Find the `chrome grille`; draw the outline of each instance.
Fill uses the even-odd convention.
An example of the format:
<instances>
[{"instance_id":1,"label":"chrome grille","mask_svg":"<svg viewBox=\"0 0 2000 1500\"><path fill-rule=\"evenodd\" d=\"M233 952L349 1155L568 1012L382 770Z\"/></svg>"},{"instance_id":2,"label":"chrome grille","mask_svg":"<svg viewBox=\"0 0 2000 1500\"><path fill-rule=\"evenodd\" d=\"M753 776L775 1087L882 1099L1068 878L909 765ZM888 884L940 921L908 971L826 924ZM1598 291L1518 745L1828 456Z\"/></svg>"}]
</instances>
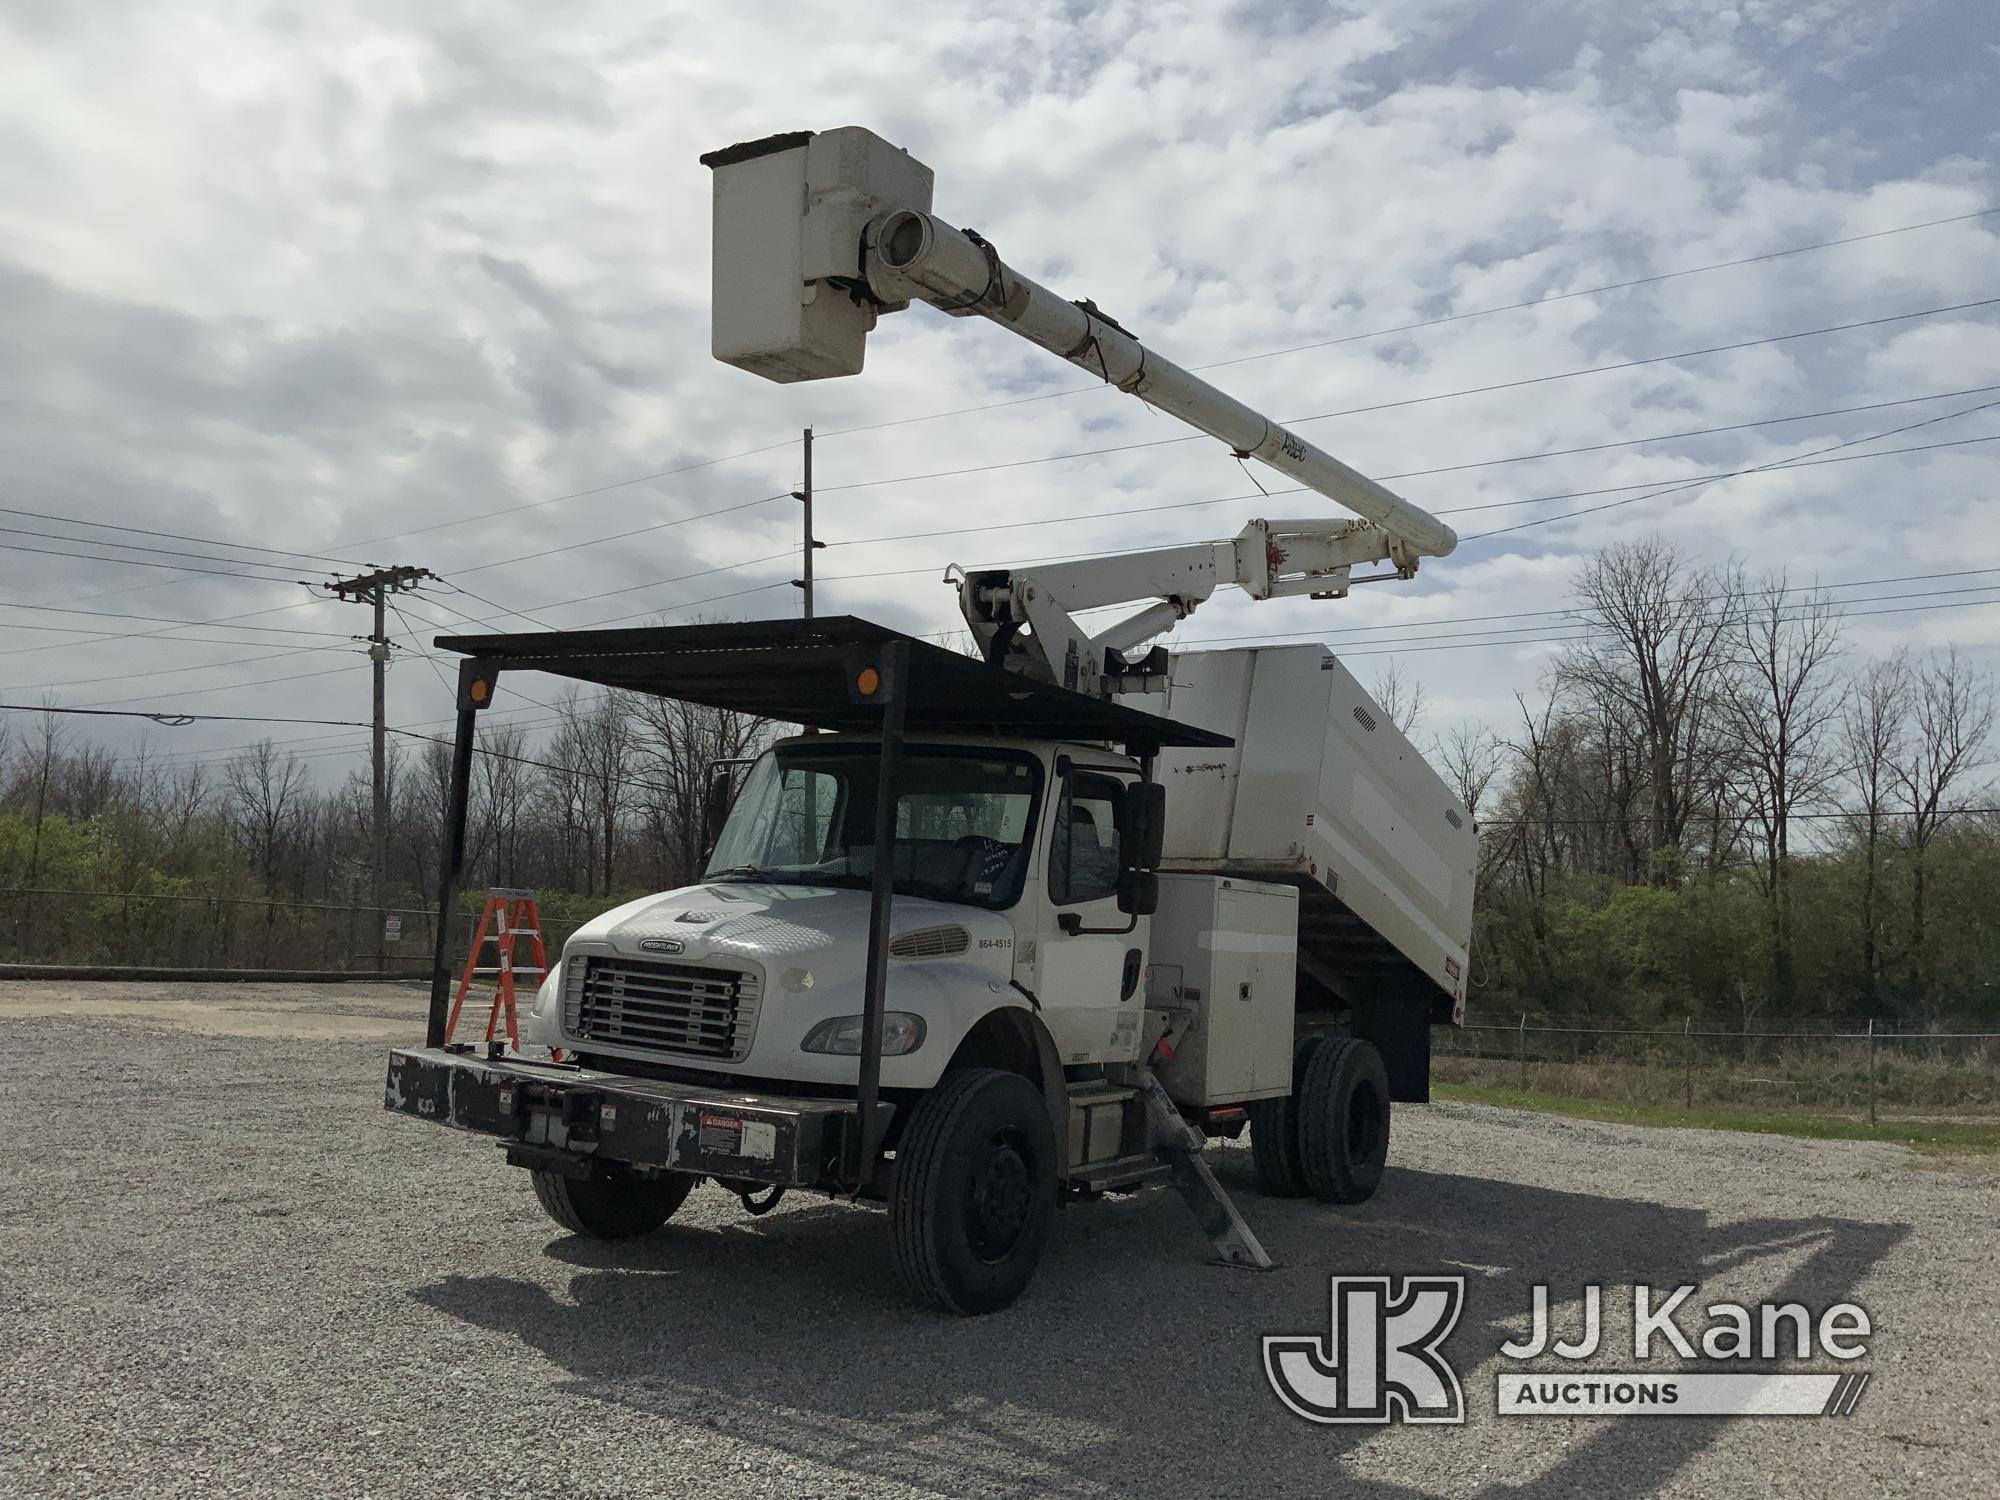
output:
<instances>
[{"instance_id":1,"label":"chrome grille","mask_svg":"<svg viewBox=\"0 0 2000 1500\"><path fill-rule=\"evenodd\" d=\"M564 994L563 1033L576 1039L679 1055L740 1062L747 1055L754 1035L762 987L757 975L741 970L682 963L591 956L569 965Z\"/></svg>"}]
</instances>

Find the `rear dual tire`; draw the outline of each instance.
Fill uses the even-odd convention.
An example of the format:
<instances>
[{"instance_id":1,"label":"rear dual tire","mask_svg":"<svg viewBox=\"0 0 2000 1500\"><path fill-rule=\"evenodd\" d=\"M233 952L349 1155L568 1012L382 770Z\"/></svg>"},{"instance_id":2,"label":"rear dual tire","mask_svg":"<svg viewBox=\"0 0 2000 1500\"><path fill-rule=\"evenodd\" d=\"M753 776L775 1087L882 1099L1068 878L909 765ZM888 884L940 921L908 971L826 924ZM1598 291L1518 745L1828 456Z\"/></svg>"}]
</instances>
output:
<instances>
[{"instance_id":1,"label":"rear dual tire","mask_svg":"<svg viewBox=\"0 0 2000 1500\"><path fill-rule=\"evenodd\" d=\"M1390 1132L1390 1100L1386 1071L1378 1050L1368 1041L1345 1037L1301 1038L1294 1052L1294 1089L1288 1098L1259 1101L1251 1106L1253 1158L1260 1184L1271 1196L1311 1196L1325 1203L1348 1204L1367 1201L1379 1186L1385 1166Z\"/></svg>"}]
</instances>

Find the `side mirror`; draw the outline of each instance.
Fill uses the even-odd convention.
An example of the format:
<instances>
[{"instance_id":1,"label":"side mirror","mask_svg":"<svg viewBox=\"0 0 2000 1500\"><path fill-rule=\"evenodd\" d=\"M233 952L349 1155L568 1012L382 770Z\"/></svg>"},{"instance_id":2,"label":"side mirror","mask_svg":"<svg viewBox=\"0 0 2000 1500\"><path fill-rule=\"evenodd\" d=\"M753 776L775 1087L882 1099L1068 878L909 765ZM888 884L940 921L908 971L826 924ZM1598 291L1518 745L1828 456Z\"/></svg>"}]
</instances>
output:
<instances>
[{"instance_id":1,"label":"side mirror","mask_svg":"<svg viewBox=\"0 0 2000 1500\"><path fill-rule=\"evenodd\" d=\"M703 815L703 845L711 851L719 837L733 801L732 780L726 769L719 769L710 779L705 795Z\"/></svg>"},{"instance_id":2,"label":"side mirror","mask_svg":"<svg viewBox=\"0 0 2000 1500\"><path fill-rule=\"evenodd\" d=\"M1152 915L1157 911L1159 899L1158 877L1153 871L1127 870L1120 874L1117 889L1117 905L1121 912L1135 917Z\"/></svg>"},{"instance_id":3,"label":"side mirror","mask_svg":"<svg viewBox=\"0 0 2000 1500\"><path fill-rule=\"evenodd\" d=\"M1128 787L1125 806L1127 825L1123 846L1125 869L1137 871L1156 869L1162 860L1166 815L1166 787L1156 782L1141 782Z\"/></svg>"}]
</instances>

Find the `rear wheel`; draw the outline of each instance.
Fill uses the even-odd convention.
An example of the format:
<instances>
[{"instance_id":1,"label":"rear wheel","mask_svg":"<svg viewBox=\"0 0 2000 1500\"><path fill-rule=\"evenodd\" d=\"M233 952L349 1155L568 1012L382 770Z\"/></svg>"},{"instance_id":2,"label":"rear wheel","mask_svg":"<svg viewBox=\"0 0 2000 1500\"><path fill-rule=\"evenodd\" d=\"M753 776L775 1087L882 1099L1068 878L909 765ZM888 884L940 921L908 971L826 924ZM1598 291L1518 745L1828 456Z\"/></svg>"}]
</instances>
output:
<instances>
[{"instance_id":1,"label":"rear wheel","mask_svg":"<svg viewBox=\"0 0 2000 1500\"><path fill-rule=\"evenodd\" d=\"M1322 1039L1316 1036L1298 1037L1294 1047L1292 1091L1288 1096L1255 1101L1246 1108L1251 1127L1253 1163L1261 1191L1272 1197L1303 1197L1308 1191L1299 1152L1299 1102L1307 1064Z\"/></svg>"},{"instance_id":2,"label":"rear wheel","mask_svg":"<svg viewBox=\"0 0 2000 1500\"><path fill-rule=\"evenodd\" d=\"M1031 1279L1050 1231L1056 1207L1055 1141L1042 1096L1022 1075L992 1069L971 1069L949 1073L914 1105L898 1148L889 1208L895 1259L904 1282L917 1299L961 1316L991 1312L1012 1304Z\"/></svg>"},{"instance_id":3,"label":"rear wheel","mask_svg":"<svg viewBox=\"0 0 2000 1500\"><path fill-rule=\"evenodd\" d=\"M1390 1128L1389 1086L1382 1058L1371 1042L1352 1038L1327 1038L1308 1061L1299 1095L1298 1148L1304 1183L1313 1196L1327 1203L1358 1203L1370 1198L1378 1186L1385 1167Z\"/></svg>"},{"instance_id":4,"label":"rear wheel","mask_svg":"<svg viewBox=\"0 0 2000 1500\"><path fill-rule=\"evenodd\" d=\"M535 1170L531 1173L538 1202L554 1221L570 1232L595 1239L612 1240L635 1237L656 1230L677 1210L699 1180L690 1174L672 1173L656 1179L580 1180L549 1171Z\"/></svg>"}]
</instances>

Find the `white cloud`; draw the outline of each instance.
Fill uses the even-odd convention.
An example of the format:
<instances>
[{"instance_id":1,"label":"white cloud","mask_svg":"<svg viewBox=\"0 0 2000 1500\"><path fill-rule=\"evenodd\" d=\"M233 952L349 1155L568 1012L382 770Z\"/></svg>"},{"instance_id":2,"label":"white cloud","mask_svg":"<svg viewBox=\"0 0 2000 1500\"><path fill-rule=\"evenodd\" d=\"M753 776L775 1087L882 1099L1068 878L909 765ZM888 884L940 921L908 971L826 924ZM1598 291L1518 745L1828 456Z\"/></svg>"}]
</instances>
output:
<instances>
[{"instance_id":1,"label":"white cloud","mask_svg":"<svg viewBox=\"0 0 2000 1500\"><path fill-rule=\"evenodd\" d=\"M1647 8L1518 7L1513 19L1489 6L1008 5L928 6L871 29L846 8L572 6L496 17L488 6L50 8L0 23L0 313L19 357L0 379L0 442L21 508L459 571L790 489L795 438L1088 384L1005 334L915 310L883 323L861 380L778 389L707 359L707 179L698 152L779 128L871 124L937 168L941 213L984 230L1023 270L1112 311L1171 358L1198 364L1978 209L1996 200L1980 128L1943 143L1868 136L1884 10L1860 5ZM1078 522L1085 512L1253 494L1238 466L1205 441L898 486L832 487L1179 436L1173 423L1103 390L823 440L821 533L833 540L1022 520L1032 527L829 549L823 575L910 574L829 583L822 605L934 630L954 623L942 565L1137 546L1233 531L1265 501ZM1287 418L2000 294L1993 222L1984 220L1218 370L1224 388ZM1578 550L1666 525L1697 552L1841 578L1993 562L1990 449L1767 475L1465 546L1408 587L1372 586L1338 606L1217 599L1180 631L1187 637L1399 624L1556 607ZM2000 382L1993 318L1976 313L1310 424L1310 436L1370 472L1398 472ZM559 602L789 550L797 517L788 501L464 577L465 587L565 626L785 579L786 560L569 606ZM1411 498L1442 509L1748 466L1935 413L1926 407L1408 481ZM298 589L0 553L4 598L203 617L293 603ZM108 642L53 648L0 615L0 682L18 695L52 682L253 655L257 648ZM1412 654L1442 722L1462 712L1501 717L1547 646ZM360 663L345 677L174 700L187 708L358 716L367 699ZM776 443L773 452L474 525L419 528ZM1987 642L2000 612L1971 609L1874 621L1869 632ZM412 661L392 673L397 721L437 718L443 691ZM351 632L359 612L328 605L259 620ZM781 587L710 606L755 615L797 607ZM1463 516L1466 533L1593 500ZM144 680L60 690L71 703L143 693ZM249 667L174 678L176 691L273 674ZM1935 429L1938 438L2000 429L1988 417ZM185 742L224 745L246 736L225 725Z\"/></svg>"}]
</instances>

